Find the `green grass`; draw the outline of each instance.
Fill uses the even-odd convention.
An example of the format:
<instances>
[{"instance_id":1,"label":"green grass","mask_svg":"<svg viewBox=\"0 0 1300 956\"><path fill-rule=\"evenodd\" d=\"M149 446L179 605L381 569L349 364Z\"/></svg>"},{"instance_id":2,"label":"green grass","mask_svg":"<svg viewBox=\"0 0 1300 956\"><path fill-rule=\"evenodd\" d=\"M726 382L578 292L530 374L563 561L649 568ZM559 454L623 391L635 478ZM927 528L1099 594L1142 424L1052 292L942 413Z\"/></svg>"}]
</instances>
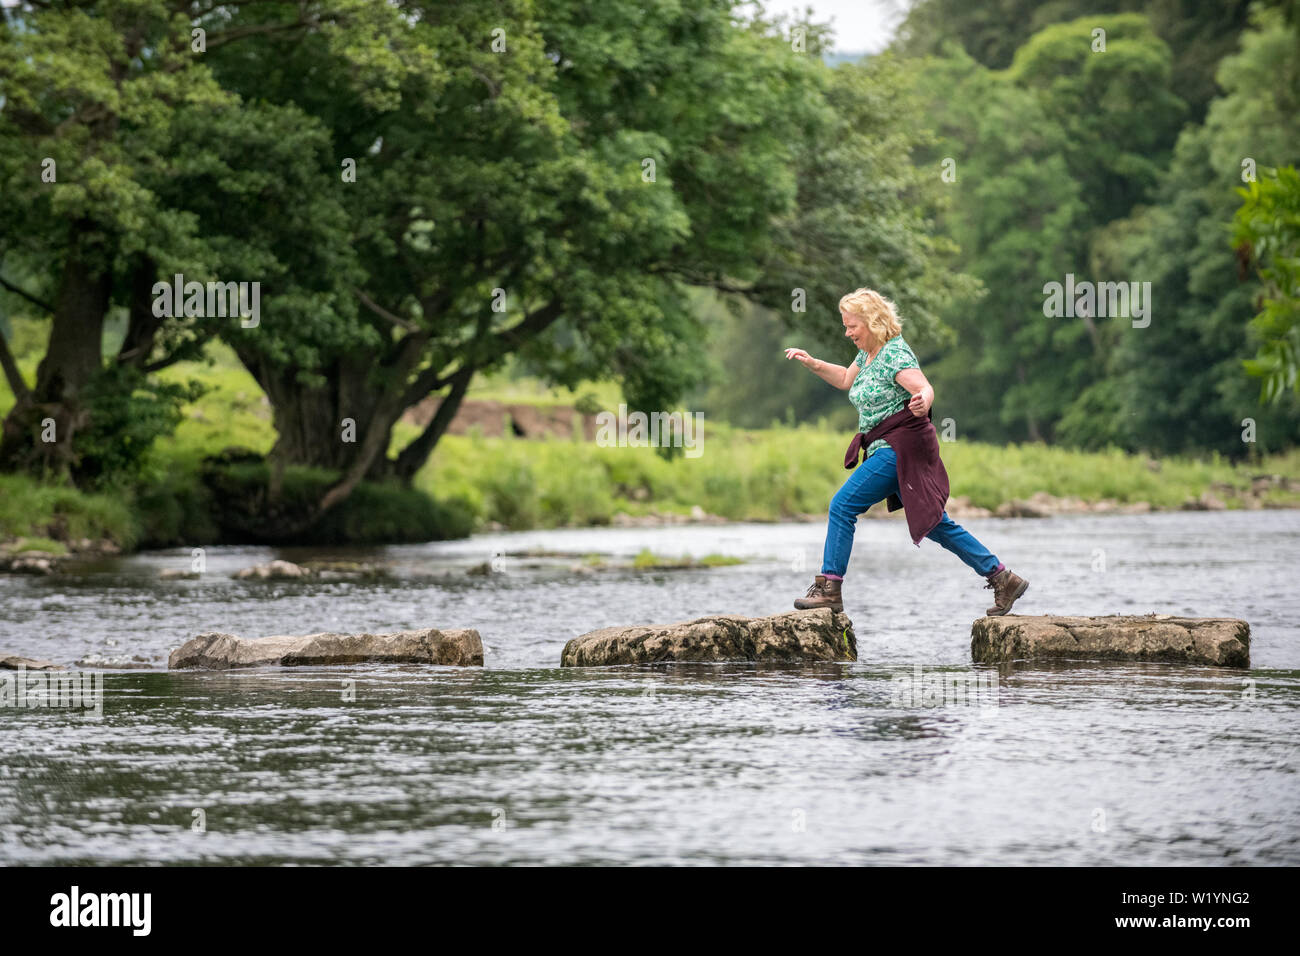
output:
<instances>
[{"instance_id":1,"label":"green grass","mask_svg":"<svg viewBox=\"0 0 1300 956\"><path fill-rule=\"evenodd\" d=\"M689 555L684 555L676 558L653 553L648 548L644 548L634 558L633 567L639 569L667 568L710 567L742 564L744 559L713 553L696 559Z\"/></svg>"},{"instance_id":2,"label":"green grass","mask_svg":"<svg viewBox=\"0 0 1300 956\"><path fill-rule=\"evenodd\" d=\"M425 490L460 494L472 501L479 519L499 521L511 528L606 523L615 512L686 512L693 505L734 520L770 520L801 513L820 513L848 474L841 462L848 436L804 427L746 431L706 422L702 456L668 462L647 448L602 448L588 442L488 439L472 436L447 436L416 480ZM954 496L965 495L978 505L992 509L1005 501L1043 491L1059 497L1074 496L1087 500L1147 501L1157 508L1173 508L1217 483L1247 490L1252 475L1264 473L1300 474L1300 450L1238 467L1215 457L1204 460L1164 459L1153 472L1144 457L1115 452L1089 453L1037 445L994 446L969 443L946 443L942 449ZM1300 503L1300 494L1273 491L1274 500Z\"/></svg>"},{"instance_id":3,"label":"green grass","mask_svg":"<svg viewBox=\"0 0 1300 956\"><path fill-rule=\"evenodd\" d=\"M63 543L52 539L39 537L33 538L20 538L6 549L12 554L20 554L28 552L38 552L62 555L67 553L67 548Z\"/></svg>"},{"instance_id":4,"label":"green grass","mask_svg":"<svg viewBox=\"0 0 1300 956\"><path fill-rule=\"evenodd\" d=\"M1158 471L1148 466L1148 459L1118 450L1091 453L1031 444L1000 447L953 441L940 448L951 479L953 495L967 495L974 504L991 509L1010 498L1026 498L1041 490L1058 497L1075 496L1090 502L1108 498L1122 503L1147 501L1156 509L1177 508L1188 498L1196 498L1217 482L1240 492L1249 489L1252 475L1264 474L1300 475L1300 449L1269 457L1257 463L1233 465L1216 454L1203 459L1167 458L1158 460ZM1300 492L1278 492L1275 501L1300 505ZM1242 503L1228 498L1228 507Z\"/></svg>"},{"instance_id":5,"label":"green grass","mask_svg":"<svg viewBox=\"0 0 1300 956\"><path fill-rule=\"evenodd\" d=\"M0 475L0 539L40 539L45 541L110 540L126 550L133 547L139 539L139 525L130 503L117 494L91 494L66 486L50 484L22 475Z\"/></svg>"},{"instance_id":6,"label":"green grass","mask_svg":"<svg viewBox=\"0 0 1300 956\"><path fill-rule=\"evenodd\" d=\"M527 441L511 438L446 436L416 480L417 486L437 495L456 494L469 502L477 521L497 521L512 529L607 524L615 513L688 513L693 505L733 520L775 520L799 514L821 514L848 474L841 463L849 435L822 431L810 426L749 431L706 422L702 456L666 461L649 448L603 448L586 441ZM1031 444L1004 446L953 442L941 446L954 496L967 496L974 504L991 509L1006 501L1043 491L1056 496L1127 503L1147 501L1156 509L1176 508L1216 485L1244 492L1255 474L1300 475L1300 449L1236 467L1215 455L1202 460L1174 458L1160 460L1156 472L1145 457L1114 451L1091 453ZM1275 504L1300 505L1300 493L1273 489L1265 498ZM1231 507L1242 507L1242 501L1221 488L1215 492Z\"/></svg>"},{"instance_id":7,"label":"green grass","mask_svg":"<svg viewBox=\"0 0 1300 956\"><path fill-rule=\"evenodd\" d=\"M209 391L197 401L184 409L185 416L174 434L156 443L152 455L155 462L173 467L179 462L196 468L201 458L233 446L243 447L262 454L270 451L275 439L270 406L257 382L237 361L225 346L211 345L208 353L216 359L212 365L201 363L179 363L159 373L159 377L170 382L201 381Z\"/></svg>"},{"instance_id":8,"label":"green grass","mask_svg":"<svg viewBox=\"0 0 1300 956\"><path fill-rule=\"evenodd\" d=\"M548 388L534 379L510 378L509 373L499 374L489 377L478 376L466 393L466 400L493 400L508 404L517 403L542 406L573 405L583 397L588 396L603 409L617 410L618 405L625 400L620 386L613 382L587 383L574 390L563 387Z\"/></svg>"}]
</instances>

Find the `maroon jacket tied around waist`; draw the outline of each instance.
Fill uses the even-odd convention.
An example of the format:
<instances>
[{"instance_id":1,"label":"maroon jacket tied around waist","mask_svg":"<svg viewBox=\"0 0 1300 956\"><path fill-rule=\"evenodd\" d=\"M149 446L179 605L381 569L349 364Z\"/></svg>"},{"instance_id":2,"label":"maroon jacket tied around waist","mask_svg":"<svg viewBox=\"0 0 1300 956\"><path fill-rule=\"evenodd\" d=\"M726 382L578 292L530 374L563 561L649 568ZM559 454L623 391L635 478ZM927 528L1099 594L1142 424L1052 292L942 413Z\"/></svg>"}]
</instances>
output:
<instances>
[{"instance_id":1,"label":"maroon jacket tied around waist","mask_svg":"<svg viewBox=\"0 0 1300 956\"><path fill-rule=\"evenodd\" d=\"M915 546L941 521L950 492L949 479L940 457L936 431L928 415L924 418L916 417L907 407L883 420L868 432L855 434L845 454L845 468L850 470L858 465L861 451L879 439L885 440L896 454L899 492L887 498L887 511L892 512L904 507L910 535Z\"/></svg>"}]
</instances>

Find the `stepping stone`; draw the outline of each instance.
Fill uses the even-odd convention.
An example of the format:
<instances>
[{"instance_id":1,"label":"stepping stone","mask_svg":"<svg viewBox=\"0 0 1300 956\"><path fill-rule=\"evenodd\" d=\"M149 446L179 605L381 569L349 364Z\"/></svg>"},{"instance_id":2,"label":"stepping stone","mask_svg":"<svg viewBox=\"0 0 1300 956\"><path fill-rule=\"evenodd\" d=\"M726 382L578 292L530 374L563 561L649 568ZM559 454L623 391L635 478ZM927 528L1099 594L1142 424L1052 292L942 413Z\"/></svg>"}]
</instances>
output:
<instances>
[{"instance_id":1,"label":"stepping stone","mask_svg":"<svg viewBox=\"0 0 1300 956\"><path fill-rule=\"evenodd\" d=\"M852 623L844 613L822 608L755 618L733 615L710 616L676 624L615 626L595 630L569 641L562 653L561 667L599 666L677 661L703 662L752 661L792 663L822 661L856 661L857 649Z\"/></svg>"},{"instance_id":2,"label":"stepping stone","mask_svg":"<svg viewBox=\"0 0 1300 956\"><path fill-rule=\"evenodd\" d=\"M1150 614L1142 616L1122 615L1084 617L1047 615L1039 616L987 616L972 622L971 659L977 663L995 663L1022 660L1062 659L1172 662L1249 668L1250 628L1245 620L1222 618L1195 618Z\"/></svg>"},{"instance_id":3,"label":"stepping stone","mask_svg":"<svg viewBox=\"0 0 1300 956\"><path fill-rule=\"evenodd\" d=\"M345 665L376 662L464 666L483 666L483 647L479 633L475 629L443 630L427 629L380 634L349 634L323 633L301 636L275 636L251 639L215 632L199 635L171 653L168 662L169 669L224 669L269 666L304 666Z\"/></svg>"}]
</instances>

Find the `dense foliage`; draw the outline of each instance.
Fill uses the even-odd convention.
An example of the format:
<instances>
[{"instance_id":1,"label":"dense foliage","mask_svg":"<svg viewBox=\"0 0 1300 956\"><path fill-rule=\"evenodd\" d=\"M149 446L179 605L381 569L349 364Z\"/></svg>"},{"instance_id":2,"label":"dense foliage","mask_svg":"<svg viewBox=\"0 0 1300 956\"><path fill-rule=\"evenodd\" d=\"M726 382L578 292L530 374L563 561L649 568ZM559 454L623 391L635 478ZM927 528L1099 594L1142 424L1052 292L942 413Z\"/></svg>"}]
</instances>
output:
<instances>
[{"instance_id":1,"label":"dense foliage","mask_svg":"<svg viewBox=\"0 0 1300 956\"><path fill-rule=\"evenodd\" d=\"M1219 4L1158 0L964 3L954 0L919 0L891 51L857 68L903 76L921 105L894 119L916 143L910 153L916 168L945 189L935 228L958 245L957 268L982 283L981 295L952 301L938 316L949 339L935 339L903 322L936 389L935 420L950 418L959 437L996 442L1037 440L1094 450L1110 446L1158 454L1218 452L1239 459L1294 446L1300 439L1300 393L1297 388L1295 201L1286 169L1300 162L1300 22L1292 4ZM759 395L760 387L717 388L705 394L718 413L749 424L838 413L845 396L817 382ZM1088 302L1061 315L1044 314L1048 287L1069 282L1123 283L1145 295L1145 315L1113 316ZM775 345L807 343L774 335L766 319L752 326L770 352L755 364L758 383L783 374ZM723 325L726 352L746 352L745 331ZM847 365L854 349L840 345L823 357ZM818 319L835 331L834 316Z\"/></svg>"},{"instance_id":2,"label":"dense foliage","mask_svg":"<svg viewBox=\"0 0 1300 956\"><path fill-rule=\"evenodd\" d=\"M373 481L409 485L432 455L474 376L511 366L552 384L616 380L633 408L668 408L680 401L740 424L850 419L843 395L782 358L782 345L799 345L842 365L850 361L835 302L861 284L892 296L938 393L935 411L961 438L1248 458L1300 442L1296 169L1300 161L1300 3L1164 0L918 0L886 54L828 67L829 29L732 2L391 0L194 3L177 0L95 0L84 3L15 2L0 8L0 359L11 399L0 439L0 469L101 488L140 473L151 444L174 431L193 388L167 375L224 342L268 398L276 440L256 466L208 482L209 492L240 496L240 534L294 537ZM257 282L257 318L245 307L159 310L159 286L177 276L203 284ZM1141 289L1143 312L1114 316L1099 297L1048 308L1048 289L1078 281ZM420 432L394 443L402 413L433 395L442 405ZM46 323L32 362L7 315Z\"/></svg>"}]
</instances>

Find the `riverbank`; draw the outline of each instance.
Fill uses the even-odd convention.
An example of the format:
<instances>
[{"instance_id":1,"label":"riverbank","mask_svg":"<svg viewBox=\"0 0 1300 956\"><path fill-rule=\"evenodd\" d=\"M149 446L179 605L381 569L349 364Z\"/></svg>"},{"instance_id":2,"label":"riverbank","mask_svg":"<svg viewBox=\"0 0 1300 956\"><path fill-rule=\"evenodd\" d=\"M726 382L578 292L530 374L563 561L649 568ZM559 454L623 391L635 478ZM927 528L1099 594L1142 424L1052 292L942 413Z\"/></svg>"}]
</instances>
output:
<instances>
[{"instance_id":1,"label":"riverbank","mask_svg":"<svg viewBox=\"0 0 1300 956\"><path fill-rule=\"evenodd\" d=\"M823 521L828 500L843 481L842 435L805 428L752 431L713 425L700 458L666 461L649 448L606 448L587 441L448 436L410 488L368 484L333 514L311 543L379 543L457 538L478 531L600 526L631 527L747 521ZM1220 460L1151 459L1119 453L1086 453L1041 446L994 446L953 442L942 449L953 487L948 512L956 519L996 516L1031 518L1080 513L1129 514L1183 510L1251 510L1300 507L1300 452L1237 466ZM128 552L143 548L231 543L230 516L213 513L212 480L201 473L198 447L159 461L157 470L134 485L114 492L87 493L21 476L0 476L0 566L36 562L69 554ZM221 474L234 490L264 481L263 470L254 465ZM287 484L304 496L324 487L333 476L308 472ZM900 518L877 506L866 516Z\"/></svg>"},{"instance_id":2,"label":"riverbank","mask_svg":"<svg viewBox=\"0 0 1300 956\"><path fill-rule=\"evenodd\" d=\"M599 446L585 428L524 438L503 427L495 437L474 426L444 437L411 486L364 483L300 544L379 544L459 538L480 531L602 526L628 527L744 521L824 521L828 500L844 480L843 449L851 435L824 422L754 430L706 420L698 457L665 459L653 448ZM179 428L152 448L142 472L130 481L92 493L16 475L0 475L0 565L83 553L254 541L268 471L259 459L275 442L269 405L255 382L230 354L215 348L211 363L182 363L161 374L168 381L201 380L207 392L187 407ZM953 491L948 511L956 518L1049 516L1054 514L1300 508L1300 449L1235 465L1219 457L1153 459L1120 451L1084 452L1035 444L996 446L958 440L941 444ZM622 396L608 383L564 395L512 380L508 386L484 379L468 396L482 404L597 407L616 407ZM337 477L320 469L288 469L283 483L287 508L316 496ZM402 421L394 431L393 452L419 433L418 421ZM889 517L879 506L868 517Z\"/></svg>"},{"instance_id":3,"label":"riverbank","mask_svg":"<svg viewBox=\"0 0 1300 956\"><path fill-rule=\"evenodd\" d=\"M730 521L824 520L827 503L847 475L841 461L848 436L813 427L744 430L708 424L702 456L665 461L651 449L598 447L595 443L449 437L440 444L430 464L417 478L416 485L431 493L454 494L470 503L480 527L511 530L586 525L638 525ZM1032 517L1081 512L1113 513L1185 510L1225 510L1300 507L1300 453L1276 456L1236 466L1221 459L1153 459L1118 452L1087 453L1038 445L1000 446L955 442L941 448L952 486L950 510L954 517Z\"/></svg>"}]
</instances>

